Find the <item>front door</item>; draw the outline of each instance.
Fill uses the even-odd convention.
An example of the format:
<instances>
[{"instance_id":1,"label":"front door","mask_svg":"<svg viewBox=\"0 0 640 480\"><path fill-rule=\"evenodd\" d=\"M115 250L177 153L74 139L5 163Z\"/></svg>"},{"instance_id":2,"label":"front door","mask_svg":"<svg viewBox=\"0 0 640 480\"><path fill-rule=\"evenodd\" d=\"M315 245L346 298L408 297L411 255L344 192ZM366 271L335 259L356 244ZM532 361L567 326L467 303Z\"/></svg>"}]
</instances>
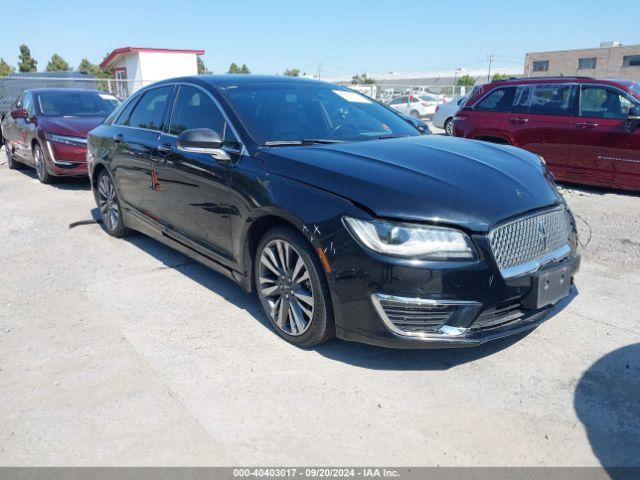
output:
<instances>
[{"instance_id":1,"label":"front door","mask_svg":"<svg viewBox=\"0 0 640 480\"><path fill-rule=\"evenodd\" d=\"M622 91L610 86L584 84L581 88L579 115L574 120L570 158L571 170L571 180L585 183L618 188L640 188L640 129L630 129L627 124L628 110L639 102Z\"/></svg>"},{"instance_id":2,"label":"front door","mask_svg":"<svg viewBox=\"0 0 640 480\"><path fill-rule=\"evenodd\" d=\"M155 192L155 204L160 206L157 211L162 223L168 225L175 233L184 237L194 249L205 249L207 254L214 253L217 260L230 265L232 258L231 225L230 216L235 214L229 202L229 184L230 172L239 154L233 147L237 142L227 127L225 119L216 102L210 94L199 87L188 85L181 85L178 90L169 126L160 138L159 145L160 154L153 163L159 184ZM184 151L177 148L177 137L181 132L196 128L208 128L218 133L228 146L224 147L231 160L220 161L208 154Z\"/></svg>"}]
</instances>

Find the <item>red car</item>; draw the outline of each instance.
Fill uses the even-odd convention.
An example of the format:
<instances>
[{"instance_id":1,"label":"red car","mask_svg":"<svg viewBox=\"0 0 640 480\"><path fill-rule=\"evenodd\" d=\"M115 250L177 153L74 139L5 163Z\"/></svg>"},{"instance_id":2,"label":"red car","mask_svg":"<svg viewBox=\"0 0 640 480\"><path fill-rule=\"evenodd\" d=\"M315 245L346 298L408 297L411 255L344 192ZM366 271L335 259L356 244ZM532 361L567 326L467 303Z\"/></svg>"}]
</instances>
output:
<instances>
[{"instance_id":1,"label":"red car","mask_svg":"<svg viewBox=\"0 0 640 480\"><path fill-rule=\"evenodd\" d=\"M101 124L108 115L119 105L120 101L111 94L94 90L74 89L34 89L25 91L16 101L10 113L5 116L1 123L2 137L4 141L9 168L14 169L27 165L35 167L39 180L43 183L50 183L55 176L87 176L86 153L86 138L89 131Z\"/></svg>"},{"instance_id":2,"label":"red car","mask_svg":"<svg viewBox=\"0 0 640 480\"><path fill-rule=\"evenodd\" d=\"M640 191L640 83L626 80L603 80L579 77L513 79L490 83L477 88L464 107L454 116L454 135L461 137L517 146L541 155L558 180L567 182Z\"/></svg>"}]
</instances>

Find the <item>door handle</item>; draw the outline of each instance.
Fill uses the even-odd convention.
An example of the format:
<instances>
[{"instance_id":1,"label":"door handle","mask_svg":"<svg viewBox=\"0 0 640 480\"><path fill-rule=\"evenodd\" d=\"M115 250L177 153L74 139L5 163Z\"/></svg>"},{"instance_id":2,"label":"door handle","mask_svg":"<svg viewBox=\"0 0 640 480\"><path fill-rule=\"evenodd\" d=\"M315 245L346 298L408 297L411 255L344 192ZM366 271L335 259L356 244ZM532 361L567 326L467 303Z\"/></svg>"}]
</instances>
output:
<instances>
[{"instance_id":1,"label":"door handle","mask_svg":"<svg viewBox=\"0 0 640 480\"><path fill-rule=\"evenodd\" d=\"M167 144L161 144L157 146L157 150L162 154L167 154L172 152L172 149L171 144L165 143Z\"/></svg>"},{"instance_id":2,"label":"door handle","mask_svg":"<svg viewBox=\"0 0 640 480\"><path fill-rule=\"evenodd\" d=\"M112 137L112 141L116 143L120 143L122 142L124 137L123 136L122 134L117 134Z\"/></svg>"},{"instance_id":3,"label":"door handle","mask_svg":"<svg viewBox=\"0 0 640 480\"><path fill-rule=\"evenodd\" d=\"M594 128L598 127L599 124L598 123L590 122L578 122L577 124L576 122L576 127L581 128Z\"/></svg>"},{"instance_id":4,"label":"door handle","mask_svg":"<svg viewBox=\"0 0 640 480\"><path fill-rule=\"evenodd\" d=\"M514 117L509 120L509 121L514 124L523 124L528 122L528 118L522 117Z\"/></svg>"}]
</instances>

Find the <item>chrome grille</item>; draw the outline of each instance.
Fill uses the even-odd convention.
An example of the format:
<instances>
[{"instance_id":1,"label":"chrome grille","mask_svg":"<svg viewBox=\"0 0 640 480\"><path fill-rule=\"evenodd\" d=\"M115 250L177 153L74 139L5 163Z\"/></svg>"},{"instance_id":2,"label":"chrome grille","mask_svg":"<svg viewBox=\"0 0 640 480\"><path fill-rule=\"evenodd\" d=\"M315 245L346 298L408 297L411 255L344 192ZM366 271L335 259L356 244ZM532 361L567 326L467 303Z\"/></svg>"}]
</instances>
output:
<instances>
[{"instance_id":1,"label":"chrome grille","mask_svg":"<svg viewBox=\"0 0 640 480\"><path fill-rule=\"evenodd\" d=\"M380 308L384 319L388 321L392 330L402 334L416 334L435 333L445 324L458 307L450 304L439 304L417 299L397 298L384 295L374 295L373 297L376 307Z\"/></svg>"},{"instance_id":2,"label":"chrome grille","mask_svg":"<svg viewBox=\"0 0 640 480\"><path fill-rule=\"evenodd\" d=\"M536 267L537 263L542 262L549 257L565 256L570 250L568 243L571 227L568 212L563 208L556 208L516 219L497 227L490 232L489 237L492 252L503 277L510 277Z\"/></svg>"}]
</instances>

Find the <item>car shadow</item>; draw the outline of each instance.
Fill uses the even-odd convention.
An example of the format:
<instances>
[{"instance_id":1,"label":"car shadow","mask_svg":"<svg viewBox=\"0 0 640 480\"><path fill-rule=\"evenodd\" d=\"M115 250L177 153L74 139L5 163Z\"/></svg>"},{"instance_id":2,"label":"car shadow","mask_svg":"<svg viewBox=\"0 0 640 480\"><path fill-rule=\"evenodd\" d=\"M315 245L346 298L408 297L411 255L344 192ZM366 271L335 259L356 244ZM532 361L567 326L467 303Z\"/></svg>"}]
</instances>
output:
<instances>
[{"instance_id":1,"label":"car shadow","mask_svg":"<svg viewBox=\"0 0 640 480\"><path fill-rule=\"evenodd\" d=\"M601 464L608 472L611 478L640 478L640 343L636 343L615 350L602 357L585 372L579 381L575 390L574 405L577 416L584 425L591 447ZM634 467L632 472L625 468Z\"/></svg>"},{"instance_id":2,"label":"car shadow","mask_svg":"<svg viewBox=\"0 0 640 480\"><path fill-rule=\"evenodd\" d=\"M414 349L410 350L387 348L335 339L331 342L308 349L331 360L373 370L445 370L492 355L513 345L527 336L532 330L471 348ZM166 267L177 271L245 311L271 332L276 335L256 296L246 292L233 281L175 250L152 238L140 233L133 233L124 240L161 262ZM90 212L94 220L75 222L72 226L90 223L101 223L99 209L95 208ZM559 303L554 316L566 307L577 294L575 287L571 296Z\"/></svg>"},{"instance_id":3,"label":"car shadow","mask_svg":"<svg viewBox=\"0 0 640 480\"><path fill-rule=\"evenodd\" d=\"M90 182L88 176L84 177L54 177L52 183L45 185L41 185L44 187L49 187L61 190L80 191L90 191ZM38 180L38 178L35 169L28 167L24 167L16 171L34 180Z\"/></svg>"}]
</instances>

